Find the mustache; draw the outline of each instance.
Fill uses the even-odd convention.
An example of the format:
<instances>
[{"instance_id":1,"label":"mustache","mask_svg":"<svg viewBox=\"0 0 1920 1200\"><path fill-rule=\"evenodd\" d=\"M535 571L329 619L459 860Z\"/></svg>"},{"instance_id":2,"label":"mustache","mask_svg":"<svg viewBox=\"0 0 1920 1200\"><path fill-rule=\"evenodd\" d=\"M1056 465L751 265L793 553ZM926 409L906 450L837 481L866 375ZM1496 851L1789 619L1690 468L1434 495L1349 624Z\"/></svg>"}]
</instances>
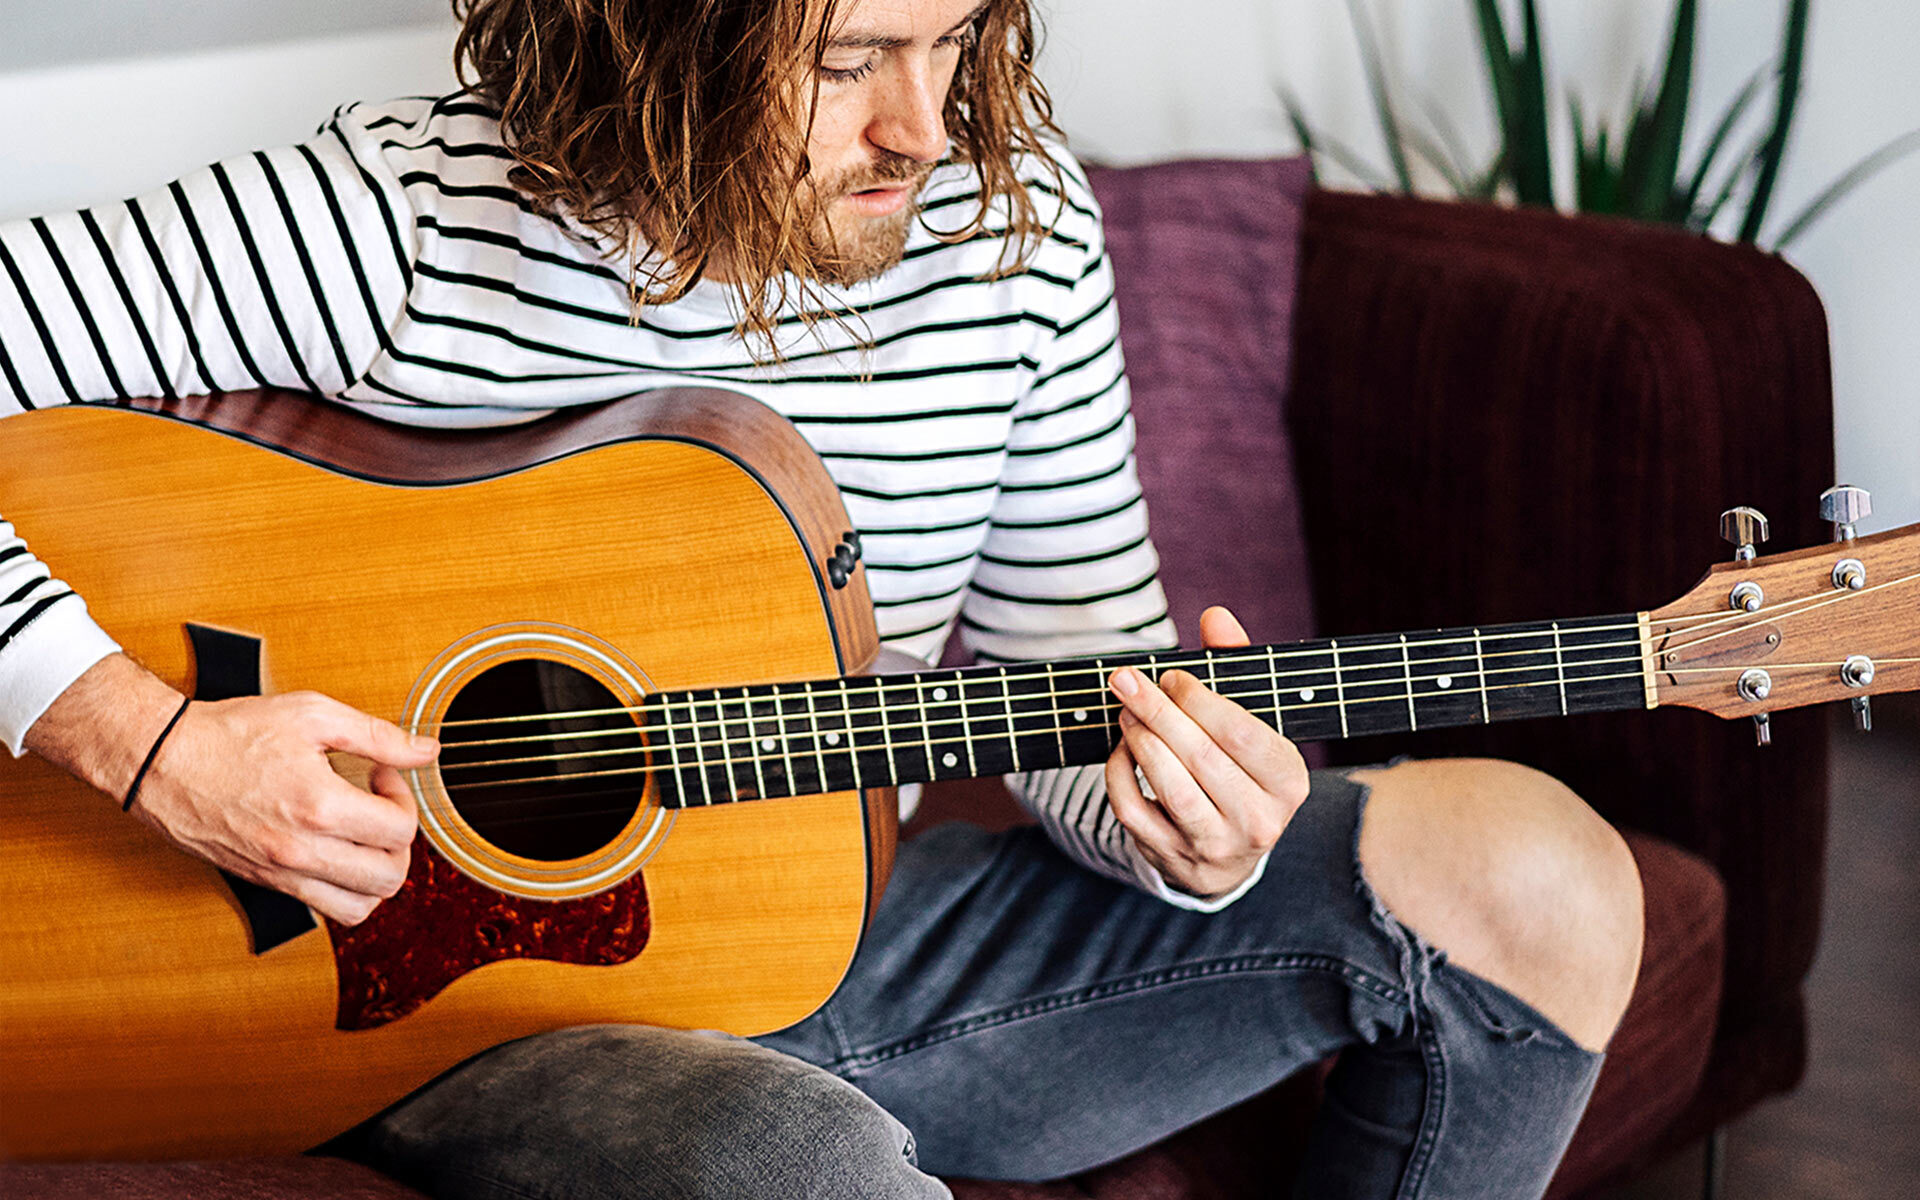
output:
<instances>
[{"instance_id":1,"label":"mustache","mask_svg":"<svg viewBox=\"0 0 1920 1200\"><path fill-rule=\"evenodd\" d=\"M865 167L849 171L830 180L820 181L816 186L819 194L836 198L875 188L899 184L920 184L931 174L932 166L903 156L890 156Z\"/></svg>"}]
</instances>

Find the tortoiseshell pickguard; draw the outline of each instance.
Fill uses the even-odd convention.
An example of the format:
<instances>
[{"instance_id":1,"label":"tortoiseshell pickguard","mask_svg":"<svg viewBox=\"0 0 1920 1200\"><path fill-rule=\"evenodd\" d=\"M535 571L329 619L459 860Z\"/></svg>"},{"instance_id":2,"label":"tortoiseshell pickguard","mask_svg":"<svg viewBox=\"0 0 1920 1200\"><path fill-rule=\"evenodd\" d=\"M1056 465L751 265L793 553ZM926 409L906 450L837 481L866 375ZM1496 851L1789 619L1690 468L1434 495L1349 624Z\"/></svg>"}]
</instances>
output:
<instances>
[{"instance_id":1,"label":"tortoiseshell pickguard","mask_svg":"<svg viewBox=\"0 0 1920 1200\"><path fill-rule=\"evenodd\" d=\"M633 960L644 949L650 934L650 911L640 871L613 888L587 897L558 901L533 900L504 894L473 880L437 854L421 834L416 836L406 885L356 927L327 921L340 983L336 1027L342 1030L368 1030L406 1016L427 1002L458 977L488 963L519 957L588 965L615 965Z\"/></svg>"}]
</instances>

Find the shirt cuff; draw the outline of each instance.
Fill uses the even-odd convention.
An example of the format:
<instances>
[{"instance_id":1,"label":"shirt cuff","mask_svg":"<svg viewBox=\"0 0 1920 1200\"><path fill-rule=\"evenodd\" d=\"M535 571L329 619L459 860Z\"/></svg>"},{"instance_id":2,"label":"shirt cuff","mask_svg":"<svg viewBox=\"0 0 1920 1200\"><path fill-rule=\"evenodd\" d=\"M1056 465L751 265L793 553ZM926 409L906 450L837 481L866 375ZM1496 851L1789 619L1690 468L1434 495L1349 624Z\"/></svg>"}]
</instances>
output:
<instances>
[{"instance_id":1,"label":"shirt cuff","mask_svg":"<svg viewBox=\"0 0 1920 1200\"><path fill-rule=\"evenodd\" d=\"M24 753L23 742L26 733L58 696L98 661L122 648L90 618L83 600L72 595L48 607L36 619L16 633L11 643L0 654L0 741L16 759Z\"/></svg>"},{"instance_id":2,"label":"shirt cuff","mask_svg":"<svg viewBox=\"0 0 1920 1200\"><path fill-rule=\"evenodd\" d=\"M1125 843L1125 851L1137 879L1144 890L1175 907L1202 913L1219 912L1239 899L1261 881L1272 851L1262 855L1246 879L1230 891L1217 898L1197 897L1169 885L1156 867L1146 860L1130 837Z\"/></svg>"}]
</instances>

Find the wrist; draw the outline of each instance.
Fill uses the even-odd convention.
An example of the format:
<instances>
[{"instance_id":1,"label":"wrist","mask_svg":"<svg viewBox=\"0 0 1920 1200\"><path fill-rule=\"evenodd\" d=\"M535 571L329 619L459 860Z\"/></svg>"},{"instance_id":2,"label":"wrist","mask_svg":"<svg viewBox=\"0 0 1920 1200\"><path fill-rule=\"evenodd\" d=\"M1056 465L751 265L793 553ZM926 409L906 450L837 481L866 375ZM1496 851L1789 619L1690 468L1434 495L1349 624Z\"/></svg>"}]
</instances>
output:
<instances>
[{"instance_id":1,"label":"wrist","mask_svg":"<svg viewBox=\"0 0 1920 1200\"><path fill-rule=\"evenodd\" d=\"M123 654L112 654L96 663L62 692L26 732L24 747L116 800L123 799L148 752L179 709L184 696Z\"/></svg>"}]
</instances>

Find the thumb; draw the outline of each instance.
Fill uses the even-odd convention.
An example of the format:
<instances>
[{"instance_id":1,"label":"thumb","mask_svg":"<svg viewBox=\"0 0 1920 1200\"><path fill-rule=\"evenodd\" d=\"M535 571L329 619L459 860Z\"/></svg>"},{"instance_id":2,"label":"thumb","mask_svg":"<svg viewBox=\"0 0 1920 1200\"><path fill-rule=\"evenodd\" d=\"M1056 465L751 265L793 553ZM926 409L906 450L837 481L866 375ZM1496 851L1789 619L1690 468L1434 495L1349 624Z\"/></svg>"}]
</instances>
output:
<instances>
[{"instance_id":1,"label":"thumb","mask_svg":"<svg viewBox=\"0 0 1920 1200\"><path fill-rule=\"evenodd\" d=\"M1250 639L1237 619L1226 607L1214 606L1204 611L1199 621L1203 648L1222 648L1248 646Z\"/></svg>"},{"instance_id":2,"label":"thumb","mask_svg":"<svg viewBox=\"0 0 1920 1200\"><path fill-rule=\"evenodd\" d=\"M329 699L324 701L323 716L318 735L327 748L343 751L378 763L403 768L419 767L430 763L439 753L439 743L431 737L410 734L389 722Z\"/></svg>"}]
</instances>

